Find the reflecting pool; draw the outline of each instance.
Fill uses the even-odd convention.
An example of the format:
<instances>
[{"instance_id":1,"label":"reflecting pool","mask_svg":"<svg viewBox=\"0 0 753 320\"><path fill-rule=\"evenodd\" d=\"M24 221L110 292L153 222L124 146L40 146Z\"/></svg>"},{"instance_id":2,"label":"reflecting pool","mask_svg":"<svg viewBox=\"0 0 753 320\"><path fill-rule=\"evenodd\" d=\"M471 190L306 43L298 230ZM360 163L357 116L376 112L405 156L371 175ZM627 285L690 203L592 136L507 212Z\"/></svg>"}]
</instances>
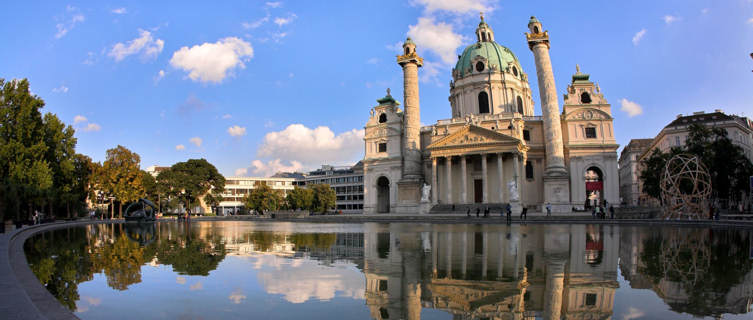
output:
<instances>
[{"instance_id":1,"label":"reflecting pool","mask_svg":"<svg viewBox=\"0 0 753 320\"><path fill-rule=\"evenodd\" d=\"M154 318L219 319L251 318L280 319L298 318L315 319L626 319L753 318L753 233L747 230L662 227L624 227L609 225L463 225L392 223L339 224L295 223L216 222L92 225L38 234L24 244L31 270L58 300L82 319Z\"/></svg>"}]
</instances>

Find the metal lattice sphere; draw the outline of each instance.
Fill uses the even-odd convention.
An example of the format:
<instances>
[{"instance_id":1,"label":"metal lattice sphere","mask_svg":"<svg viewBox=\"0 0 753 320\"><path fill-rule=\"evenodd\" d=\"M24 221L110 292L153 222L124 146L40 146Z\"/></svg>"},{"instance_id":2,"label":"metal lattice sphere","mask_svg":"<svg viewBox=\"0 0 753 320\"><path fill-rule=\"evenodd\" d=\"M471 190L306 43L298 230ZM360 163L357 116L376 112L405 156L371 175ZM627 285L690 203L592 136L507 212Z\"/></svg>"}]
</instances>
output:
<instances>
[{"instance_id":1,"label":"metal lattice sphere","mask_svg":"<svg viewBox=\"0 0 753 320\"><path fill-rule=\"evenodd\" d=\"M711 182L709 173L698 157L689 155L680 154L673 157L666 163L665 168L660 181L661 191L661 195L664 207L664 218L684 218L697 219L704 218L704 214L708 208L708 203L711 193Z\"/></svg>"}]
</instances>

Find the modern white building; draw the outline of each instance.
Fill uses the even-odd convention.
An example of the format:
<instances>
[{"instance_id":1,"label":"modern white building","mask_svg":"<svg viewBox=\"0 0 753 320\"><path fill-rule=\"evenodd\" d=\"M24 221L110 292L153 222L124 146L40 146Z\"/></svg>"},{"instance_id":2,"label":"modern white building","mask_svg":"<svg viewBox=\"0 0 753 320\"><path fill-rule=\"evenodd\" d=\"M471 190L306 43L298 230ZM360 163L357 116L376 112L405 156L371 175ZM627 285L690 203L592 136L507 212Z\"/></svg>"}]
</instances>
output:
<instances>
[{"instance_id":1,"label":"modern white building","mask_svg":"<svg viewBox=\"0 0 753 320\"><path fill-rule=\"evenodd\" d=\"M239 212L244 207L243 198L250 193L254 189L260 185L265 184L273 189L282 191L285 196L287 192L294 189L294 182L297 180L293 178L275 178L271 177L267 178L257 177L226 177L225 189L222 195L223 199L219 206L219 214L222 215L234 214Z\"/></svg>"},{"instance_id":2,"label":"modern white building","mask_svg":"<svg viewBox=\"0 0 753 320\"><path fill-rule=\"evenodd\" d=\"M338 167L327 165L323 165L320 169L310 172L303 177L304 185L308 186L314 184L329 184L331 189L336 193L336 211L344 213L361 213L363 209L364 188L363 185L363 164L360 162L353 166Z\"/></svg>"}]
</instances>

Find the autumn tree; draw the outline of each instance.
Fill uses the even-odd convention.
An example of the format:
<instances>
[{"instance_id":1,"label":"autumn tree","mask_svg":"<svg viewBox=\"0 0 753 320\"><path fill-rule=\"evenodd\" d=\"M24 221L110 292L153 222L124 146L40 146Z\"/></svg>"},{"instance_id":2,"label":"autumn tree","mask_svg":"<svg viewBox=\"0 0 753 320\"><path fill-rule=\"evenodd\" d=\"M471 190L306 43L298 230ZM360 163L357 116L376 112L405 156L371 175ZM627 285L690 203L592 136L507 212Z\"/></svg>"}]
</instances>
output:
<instances>
[{"instance_id":1,"label":"autumn tree","mask_svg":"<svg viewBox=\"0 0 753 320\"><path fill-rule=\"evenodd\" d=\"M119 207L119 217L122 217L122 210L123 204L134 201L144 194L140 164L140 156L137 154L122 146L119 145L115 148L107 150L106 159L98 173L97 181L102 190L111 195L118 201Z\"/></svg>"}]
</instances>

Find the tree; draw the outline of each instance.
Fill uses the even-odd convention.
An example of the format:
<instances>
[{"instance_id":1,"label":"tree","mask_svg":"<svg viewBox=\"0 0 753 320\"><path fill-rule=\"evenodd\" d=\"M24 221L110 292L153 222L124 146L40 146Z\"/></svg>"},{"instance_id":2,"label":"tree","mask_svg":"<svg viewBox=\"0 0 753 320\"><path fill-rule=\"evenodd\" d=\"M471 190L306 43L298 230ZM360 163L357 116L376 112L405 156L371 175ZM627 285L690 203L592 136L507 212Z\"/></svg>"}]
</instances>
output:
<instances>
[{"instance_id":1,"label":"tree","mask_svg":"<svg viewBox=\"0 0 753 320\"><path fill-rule=\"evenodd\" d=\"M99 181L103 190L115 197L119 203L119 217L122 217L122 208L124 203L135 201L144 194L140 164L140 156L137 154L122 146L119 145L115 148L107 150L106 158L99 173L100 174Z\"/></svg>"},{"instance_id":2,"label":"tree","mask_svg":"<svg viewBox=\"0 0 753 320\"><path fill-rule=\"evenodd\" d=\"M283 196L281 190L274 190L263 182L255 186L255 187L243 200L245 206L262 214L266 211L272 211L280 209L283 202Z\"/></svg>"},{"instance_id":3,"label":"tree","mask_svg":"<svg viewBox=\"0 0 753 320\"><path fill-rule=\"evenodd\" d=\"M709 172L711 180L713 198L738 200L741 193L750 192L747 177L753 175L753 164L745 156L744 151L727 137L727 131L722 128L710 128L697 124L692 124L689 128L689 133L685 146L672 148L669 153L664 153L657 149L653 150L651 154L643 163L644 168L641 172L640 178L643 184L643 192L655 198L660 199L661 192L660 185L661 178L667 161L677 154L686 154L697 156Z\"/></svg>"},{"instance_id":4,"label":"tree","mask_svg":"<svg viewBox=\"0 0 753 320\"><path fill-rule=\"evenodd\" d=\"M176 199L181 202L189 215L192 207L199 205L202 196L205 202L215 204L224 190L225 178L215 169L217 168L204 159L189 159L188 161L176 163L169 169L161 172L157 178L157 182L169 197Z\"/></svg>"},{"instance_id":5,"label":"tree","mask_svg":"<svg viewBox=\"0 0 753 320\"><path fill-rule=\"evenodd\" d=\"M312 189L302 188L295 186L293 190L289 191L286 197L287 204L292 210L301 209L307 210L311 209L313 205L314 195Z\"/></svg>"},{"instance_id":6,"label":"tree","mask_svg":"<svg viewBox=\"0 0 753 320\"><path fill-rule=\"evenodd\" d=\"M74 191L76 179L75 175L75 147L77 139L74 136L74 130L70 125L66 126L55 114L47 113L43 117L44 131L44 139L45 143L48 147L45 157L52 174L53 186L47 190L47 204L49 209L48 214L54 215L54 207L61 206L65 206L68 219L71 217L70 205L75 198Z\"/></svg>"},{"instance_id":7,"label":"tree","mask_svg":"<svg viewBox=\"0 0 753 320\"><path fill-rule=\"evenodd\" d=\"M334 191L330 188L329 184L316 184L312 187L313 191L313 210L317 212L325 213L329 209L335 208L336 202L336 195Z\"/></svg>"},{"instance_id":8,"label":"tree","mask_svg":"<svg viewBox=\"0 0 753 320\"><path fill-rule=\"evenodd\" d=\"M0 192L0 221L4 221L6 208L14 208L16 220L26 220L31 213L34 204L40 204L53 184L53 174L45 157L48 147L45 141L45 129L40 110L44 105L44 101L40 98L31 94L29 90L29 82L25 79L6 82L0 78ZM28 210L25 216L21 216L21 204L26 204Z\"/></svg>"}]
</instances>

